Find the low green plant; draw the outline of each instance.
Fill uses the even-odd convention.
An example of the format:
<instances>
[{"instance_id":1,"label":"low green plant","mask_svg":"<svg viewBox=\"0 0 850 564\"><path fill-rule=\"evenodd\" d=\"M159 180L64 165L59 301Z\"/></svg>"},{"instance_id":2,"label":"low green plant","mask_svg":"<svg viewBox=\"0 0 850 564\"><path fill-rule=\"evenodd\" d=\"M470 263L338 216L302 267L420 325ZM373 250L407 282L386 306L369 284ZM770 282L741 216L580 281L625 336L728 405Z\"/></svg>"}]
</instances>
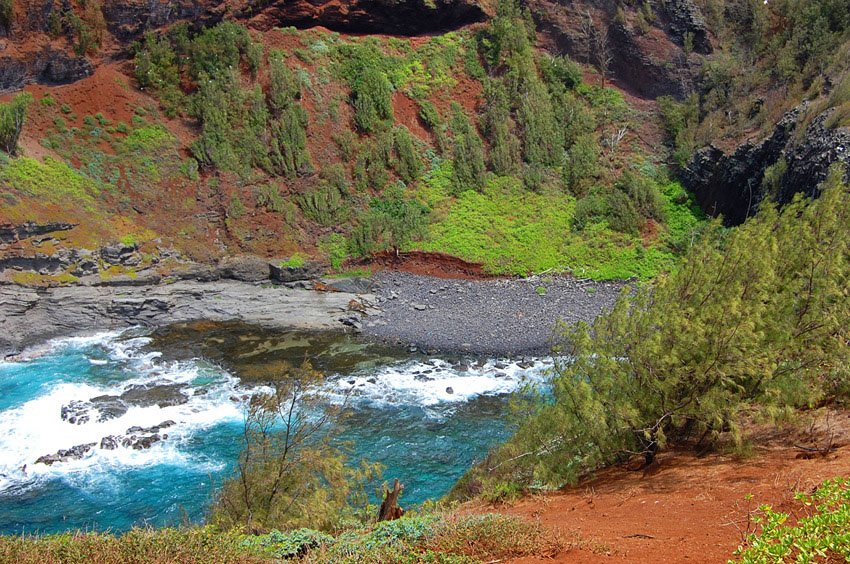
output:
<instances>
[{"instance_id":1,"label":"low green plant","mask_svg":"<svg viewBox=\"0 0 850 564\"><path fill-rule=\"evenodd\" d=\"M761 506L756 515L750 517L758 528L756 532L749 534L745 542L735 553L734 562L745 564L780 564L794 562L829 562L839 560L850 561L850 478L837 478L825 482L818 487L813 494L796 493L796 500L803 505L803 516L793 521L788 513L780 512L768 505Z\"/></svg>"}]
</instances>

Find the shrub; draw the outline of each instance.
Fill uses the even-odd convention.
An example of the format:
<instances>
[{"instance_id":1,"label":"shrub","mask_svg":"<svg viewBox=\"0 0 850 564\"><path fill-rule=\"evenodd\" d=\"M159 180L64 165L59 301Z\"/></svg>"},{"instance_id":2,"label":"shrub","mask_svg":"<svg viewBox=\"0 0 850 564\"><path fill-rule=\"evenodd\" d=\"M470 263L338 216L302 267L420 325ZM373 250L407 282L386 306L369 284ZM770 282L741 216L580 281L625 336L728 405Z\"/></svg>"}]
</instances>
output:
<instances>
[{"instance_id":1,"label":"shrub","mask_svg":"<svg viewBox=\"0 0 850 564\"><path fill-rule=\"evenodd\" d=\"M351 238L351 253L361 256L388 249L397 252L412 242L425 237L429 209L416 200L406 198L402 186L396 186L387 190L382 198L373 199L367 212L362 214Z\"/></svg>"},{"instance_id":2,"label":"shrub","mask_svg":"<svg viewBox=\"0 0 850 564\"><path fill-rule=\"evenodd\" d=\"M455 191L460 192L469 189L479 189L483 188L486 169L484 159L484 147L480 137L459 104L453 103L452 107L453 113L452 127L453 137L454 178Z\"/></svg>"},{"instance_id":3,"label":"shrub","mask_svg":"<svg viewBox=\"0 0 850 564\"><path fill-rule=\"evenodd\" d=\"M8 31L11 27L14 16L14 0L0 0L0 27Z\"/></svg>"},{"instance_id":4,"label":"shrub","mask_svg":"<svg viewBox=\"0 0 850 564\"><path fill-rule=\"evenodd\" d=\"M394 167L400 178L407 182L411 182L417 180L423 172L421 160L416 149L413 137L408 129L401 124L394 129L394 145L396 157Z\"/></svg>"},{"instance_id":5,"label":"shrub","mask_svg":"<svg viewBox=\"0 0 850 564\"><path fill-rule=\"evenodd\" d=\"M238 70L242 54L247 54L251 41L246 28L234 22L225 21L213 27L206 29L191 41L189 70L193 78L200 83L210 79L216 79L220 76L226 76Z\"/></svg>"},{"instance_id":6,"label":"shrub","mask_svg":"<svg viewBox=\"0 0 850 564\"><path fill-rule=\"evenodd\" d=\"M576 139L569 150L565 151L562 172L563 181L569 192L578 197L585 195L589 181L595 176L598 168L598 145L596 139L593 135L582 135Z\"/></svg>"},{"instance_id":7,"label":"shrub","mask_svg":"<svg viewBox=\"0 0 850 564\"><path fill-rule=\"evenodd\" d=\"M680 269L633 294L626 289L611 312L588 324L562 328L551 400L525 405L525 419L512 439L495 454L478 476L486 480L559 485L638 452L650 464L661 449L689 440L701 447L726 437L740 445L742 412L771 414L789 408L781 392L792 380L804 396L793 399L796 404L824 403L837 396L850 379L850 345L842 335L850 321L850 302L845 295L850 283L850 192L835 169L817 201L797 199L781 211L765 203L755 217L733 231L724 231L717 221L691 249Z\"/></svg>"},{"instance_id":8,"label":"shrub","mask_svg":"<svg viewBox=\"0 0 850 564\"><path fill-rule=\"evenodd\" d=\"M17 154L18 142L26 120L28 106L32 100L32 96L28 93L21 93L14 96L8 103L0 103L0 149L13 156Z\"/></svg>"},{"instance_id":9,"label":"shrub","mask_svg":"<svg viewBox=\"0 0 850 564\"><path fill-rule=\"evenodd\" d=\"M352 100L355 111L355 125L363 132L370 133L376 130L382 120L391 120L393 116L392 103L393 87L385 73L374 67L367 67L362 73L352 84Z\"/></svg>"},{"instance_id":10,"label":"shrub","mask_svg":"<svg viewBox=\"0 0 850 564\"><path fill-rule=\"evenodd\" d=\"M577 87L582 81L582 71L580 66L568 57L564 56L542 56L538 62L542 78L551 87L561 88L571 90Z\"/></svg>"},{"instance_id":11,"label":"shrub","mask_svg":"<svg viewBox=\"0 0 850 564\"><path fill-rule=\"evenodd\" d=\"M340 410L324 405L312 390L323 378L306 362L299 367L288 368L285 375L268 375L275 378L270 392L257 394L251 399L244 425L244 443L235 475L224 484L212 509L212 521L225 529L240 527L248 532L305 527L326 530L331 529L347 516L353 506L366 503L364 484L378 473L379 467L365 464L358 468L349 467L345 453L334 442L334 422L342 415Z\"/></svg>"},{"instance_id":12,"label":"shrub","mask_svg":"<svg viewBox=\"0 0 850 564\"><path fill-rule=\"evenodd\" d=\"M299 196L297 200L298 204L305 216L324 226L329 226L337 224L344 220L348 214L348 210L344 204L342 195L338 189L326 183L322 183L320 186Z\"/></svg>"},{"instance_id":13,"label":"shrub","mask_svg":"<svg viewBox=\"0 0 850 564\"><path fill-rule=\"evenodd\" d=\"M259 87L248 89L242 87L233 72L222 75L215 80L202 78L198 92L191 99L190 114L199 121L201 128L200 136L192 145L193 156L202 164L214 165L222 169L247 174L254 165L267 169L271 167L267 147L264 142L268 116L263 94Z\"/></svg>"},{"instance_id":14,"label":"shrub","mask_svg":"<svg viewBox=\"0 0 850 564\"><path fill-rule=\"evenodd\" d=\"M654 219L660 222L665 221L664 204L659 188L655 182L645 176L626 171L621 176L615 187L626 194L633 205L636 212L644 219Z\"/></svg>"},{"instance_id":15,"label":"shrub","mask_svg":"<svg viewBox=\"0 0 850 564\"><path fill-rule=\"evenodd\" d=\"M507 91L501 81L490 81L485 88L486 105L482 117L483 132L490 145L490 162L492 170L498 175L510 175L515 174L519 171L521 164L521 143L514 133L516 127L511 114L511 109Z\"/></svg>"}]
</instances>

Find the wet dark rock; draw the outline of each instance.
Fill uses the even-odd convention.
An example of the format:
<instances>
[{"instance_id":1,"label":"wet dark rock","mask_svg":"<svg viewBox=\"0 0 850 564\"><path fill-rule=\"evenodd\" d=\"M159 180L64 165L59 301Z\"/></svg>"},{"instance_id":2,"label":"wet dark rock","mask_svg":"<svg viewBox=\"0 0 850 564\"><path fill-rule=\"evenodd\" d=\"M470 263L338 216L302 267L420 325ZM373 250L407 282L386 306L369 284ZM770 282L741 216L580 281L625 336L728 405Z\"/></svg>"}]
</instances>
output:
<instances>
[{"instance_id":1,"label":"wet dark rock","mask_svg":"<svg viewBox=\"0 0 850 564\"><path fill-rule=\"evenodd\" d=\"M121 442L122 446L136 450L144 450L163 440L162 436L158 434L151 434L153 435L142 436L132 435L124 438Z\"/></svg>"},{"instance_id":2,"label":"wet dark rock","mask_svg":"<svg viewBox=\"0 0 850 564\"><path fill-rule=\"evenodd\" d=\"M288 266L283 262L276 262L267 263L267 278L279 283L289 283L315 279L321 276L326 269L326 265L320 262L314 261L308 261L299 266Z\"/></svg>"},{"instance_id":3,"label":"wet dark rock","mask_svg":"<svg viewBox=\"0 0 850 564\"><path fill-rule=\"evenodd\" d=\"M425 382L433 381L435 379L424 374L417 374L413 377L416 381Z\"/></svg>"},{"instance_id":4,"label":"wet dark rock","mask_svg":"<svg viewBox=\"0 0 850 564\"><path fill-rule=\"evenodd\" d=\"M55 463L68 461L82 458L98 443L88 443L75 446L69 449L61 449L54 454L46 455L40 457L36 460L36 464L44 464L49 466Z\"/></svg>"},{"instance_id":5,"label":"wet dark rock","mask_svg":"<svg viewBox=\"0 0 850 564\"><path fill-rule=\"evenodd\" d=\"M92 411L98 412L97 421L101 422L123 416L128 409L128 405L121 400L118 396L108 395L93 397L89 401L74 400L61 408L61 419L73 424L83 424L89 422L92 416Z\"/></svg>"},{"instance_id":6,"label":"wet dark rock","mask_svg":"<svg viewBox=\"0 0 850 564\"><path fill-rule=\"evenodd\" d=\"M447 394L454 394L454 391L452 387L447 387L445 391L446 391Z\"/></svg>"},{"instance_id":7,"label":"wet dark rock","mask_svg":"<svg viewBox=\"0 0 850 564\"><path fill-rule=\"evenodd\" d=\"M155 426L146 428L139 426L135 426L128 428L126 432L128 435L137 434L153 434L157 433L163 429L170 427L176 424L173 420L167 420Z\"/></svg>"},{"instance_id":8,"label":"wet dark rock","mask_svg":"<svg viewBox=\"0 0 850 564\"><path fill-rule=\"evenodd\" d=\"M113 435L102 437L100 444L100 449L105 450L114 450L118 448L119 444L119 438Z\"/></svg>"},{"instance_id":9,"label":"wet dark rock","mask_svg":"<svg viewBox=\"0 0 850 564\"><path fill-rule=\"evenodd\" d=\"M131 406L146 407L154 406L165 407L180 405L187 403L189 399L188 395L184 393L185 387L179 384L162 384L160 385L140 385L132 386L120 395L120 399Z\"/></svg>"},{"instance_id":10,"label":"wet dark rock","mask_svg":"<svg viewBox=\"0 0 850 564\"><path fill-rule=\"evenodd\" d=\"M218 273L222 279L229 279L247 282L260 282L269 280L269 264L266 260L256 256L250 255L241 255L243 256L226 257L218 264Z\"/></svg>"},{"instance_id":11,"label":"wet dark rock","mask_svg":"<svg viewBox=\"0 0 850 564\"><path fill-rule=\"evenodd\" d=\"M90 418L89 410L91 409L92 405L88 402L78 400L74 400L61 408L61 419L75 425L80 425L89 422Z\"/></svg>"}]
</instances>

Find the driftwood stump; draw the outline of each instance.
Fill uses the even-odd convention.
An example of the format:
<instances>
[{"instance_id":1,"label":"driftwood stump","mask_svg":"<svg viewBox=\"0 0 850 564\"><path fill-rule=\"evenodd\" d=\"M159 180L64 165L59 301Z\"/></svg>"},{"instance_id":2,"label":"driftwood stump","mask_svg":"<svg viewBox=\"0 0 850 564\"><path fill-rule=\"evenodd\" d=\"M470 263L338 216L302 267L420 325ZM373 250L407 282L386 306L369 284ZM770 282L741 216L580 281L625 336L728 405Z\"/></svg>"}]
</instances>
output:
<instances>
[{"instance_id":1,"label":"driftwood stump","mask_svg":"<svg viewBox=\"0 0 850 564\"><path fill-rule=\"evenodd\" d=\"M398 499L404 487L400 484L398 479L394 479L393 490L386 490L385 498L382 503L379 512L378 521L386 521L398 519L404 515L404 509L398 506Z\"/></svg>"}]
</instances>

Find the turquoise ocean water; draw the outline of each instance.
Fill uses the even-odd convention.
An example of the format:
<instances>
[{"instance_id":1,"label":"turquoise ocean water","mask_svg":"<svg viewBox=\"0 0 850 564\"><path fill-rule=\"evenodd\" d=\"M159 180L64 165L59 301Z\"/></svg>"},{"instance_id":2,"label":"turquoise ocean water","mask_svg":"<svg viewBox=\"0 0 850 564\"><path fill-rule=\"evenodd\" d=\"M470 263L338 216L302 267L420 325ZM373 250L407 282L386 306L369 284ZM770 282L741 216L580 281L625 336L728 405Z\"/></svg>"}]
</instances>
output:
<instances>
[{"instance_id":1,"label":"turquoise ocean water","mask_svg":"<svg viewBox=\"0 0 850 564\"><path fill-rule=\"evenodd\" d=\"M139 525L161 526L202 521L219 483L231 473L239 453L245 401L259 385L239 377L224 355L204 355L204 347L167 351L156 350L156 341L142 331L131 330L53 341L27 354L24 361L0 363L0 533L56 532L79 529L120 531ZM329 378L318 391L327 403L345 401L350 414L343 437L353 445L352 458L382 462L387 479L399 477L406 486L404 503L413 504L445 494L466 469L511 432L505 418L509 396L527 383L542 381L549 363L540 359L521 363L505 360L408 357L404 352L371 354L368 346L325 340L316 348L295 351L306 356L335 357L335 350L357 350L356 359L343 363L325 362ZM122 416L101 420L93 409L87 422L75 424L62 418L62 409L75 401L84 402L102 395L119 395L132 387L178 386L190 398L183 404L132 406ZM125 434L132 426L149 427L165 421L175 422L165 431L169 437L147 449L118 448L113 450L99 448L102 437ZM87 443L98 443L82 459L48 465L35 463L39 457ZM248 353L240 360L243 368L254 353ZM269 347L263 358L275 355L275 347Z\"/></svg>"}]
</instances>

